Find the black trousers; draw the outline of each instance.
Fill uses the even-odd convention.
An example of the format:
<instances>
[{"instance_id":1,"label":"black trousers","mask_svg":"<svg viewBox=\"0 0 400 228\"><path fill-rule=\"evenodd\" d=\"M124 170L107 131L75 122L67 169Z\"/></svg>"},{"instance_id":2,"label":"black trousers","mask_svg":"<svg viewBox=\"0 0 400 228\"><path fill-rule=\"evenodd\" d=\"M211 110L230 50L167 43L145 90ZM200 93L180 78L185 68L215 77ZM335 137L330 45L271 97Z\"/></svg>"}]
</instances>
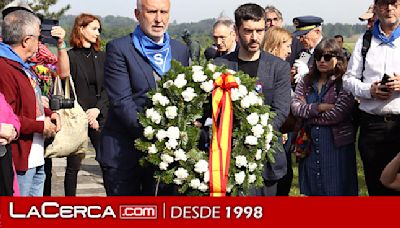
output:
<instances>
[{"instance_id":1,"label":"black trousers","mask_svg":"<svg viewBox=\"0 0 400 228\"><path fill-rule=\"evenodd\" d=\"M13 188L14 174L12 166L12 156L11 147L10 145L6 145L7 153L2 157L0 157L0 196L13 196Z\"/></svg>"},{"instance_id":2,"label":"black trousers","mask_svg":"<svg viewBox=\"0 0 400 228\"><path fill-rule=\"evenodd\" d=\"M65 173L64 184L64 188L65 196L75 196L77 187L77 179L78 173L81 167L82 159L83 159L82 155L71 155L67 157L67 163ZM45 158L45 169L46 177L44 189L44 196L51 196L51 191L52 163L51 158ZM98 144L100 137L100 133L92 129L89 129L89 137L91 142L96 151Z\"/></svg>"},{"instance_id":3,"label":"black trousers","mask_svg":"<svg viewBox=\"0 0 400 228\"><path fill-rule=\"evenodd\" d=\"M291 152L290 148L292 143L292 140L294 136L294 132L290 132L289 134L288 132L288 139L284 147L286 155L287 163L287 174L280 179L278 180L277 189L277 196L289 196L290 191L293 179L293 172Z\"/></svg>"},{"instance_id":4,"label":"black trousers","mask_svg":"<svg viewBox=\"0 0 400 228\"><path fill-rule=\"evenodd\" d=\"M396 121L387 121L381 117L368 114L363 112L361 115L360 134L359 139L359 147L361 158L363 163L365 178L369 195L373 196L400 195L400 192L386 188L380 181L381 174L386 165L393 159L400 150L400 119Z\"/></svg>"},{"instance_id":5,"label":"black trousers","mask_svg":"<svg viewBox=\"0 0 400 228\"><path fill-rule=\"evenodd\" d=\"M107 196L154 196L156 189L156 185L155 181L153 177L154 172L154 168L150 167L143 167L139 165L130 169L119 169L105 166L101 166L102 171L103 175L104 186L106 191Z\"/></svg>"}]
</instances>

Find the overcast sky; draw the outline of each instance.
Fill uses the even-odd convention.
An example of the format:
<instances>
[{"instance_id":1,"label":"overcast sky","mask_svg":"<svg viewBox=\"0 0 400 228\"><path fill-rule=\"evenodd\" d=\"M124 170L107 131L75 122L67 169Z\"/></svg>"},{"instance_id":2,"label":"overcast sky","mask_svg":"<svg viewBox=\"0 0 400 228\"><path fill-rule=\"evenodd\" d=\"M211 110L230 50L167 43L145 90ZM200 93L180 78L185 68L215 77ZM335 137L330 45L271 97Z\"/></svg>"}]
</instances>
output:
<instances>
[{"instance_id":1,"label":"overcast sky","mask_svg":"<svg viewBox=\"0 0 400 228\"><path fill-rule=\"evenodd\" d=\"M184 22L197 22L203 19L210 18L217 18L222 11L228 16L233 18L233 12L239 5L250 2L258 4L264 7L267 5L273 5L282 11L284 17L285 23L291 24L292 18L297 16L310 15L321 16L327 23L358 23L358 17L367 10L372 0L255 0L251 1L241 0L172 0L170 23L175 20L179 23ZM90 13L102 16L111 15L119 15L133 18L133 11L136 5L136 0L58 0L57 8L70 3L71 9L66 13L75 15L84 12Z\"/></svg>"}]
</instances>

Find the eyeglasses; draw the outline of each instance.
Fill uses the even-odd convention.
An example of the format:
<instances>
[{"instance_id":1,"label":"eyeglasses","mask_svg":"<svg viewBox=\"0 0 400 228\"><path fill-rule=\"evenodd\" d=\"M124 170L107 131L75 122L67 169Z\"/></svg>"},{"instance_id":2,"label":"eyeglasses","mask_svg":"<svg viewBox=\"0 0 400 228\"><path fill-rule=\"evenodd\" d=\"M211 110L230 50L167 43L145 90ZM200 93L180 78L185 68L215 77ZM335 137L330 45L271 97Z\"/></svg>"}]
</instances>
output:
<instances>
[{"instance_id":1,"label":"eyeglasses","mask_svg":"<svg viewBox=\"0 0 400 228\"><path fill-rule=\"evenodd\" d=\"M325 54L319 54L315 53L314 56L315 60L317 61L321 61L322 57L325 59L323 60L329 62L333 57L337 57L336 55L330 54L329 53Z\"/></svg>"}]
</instances>

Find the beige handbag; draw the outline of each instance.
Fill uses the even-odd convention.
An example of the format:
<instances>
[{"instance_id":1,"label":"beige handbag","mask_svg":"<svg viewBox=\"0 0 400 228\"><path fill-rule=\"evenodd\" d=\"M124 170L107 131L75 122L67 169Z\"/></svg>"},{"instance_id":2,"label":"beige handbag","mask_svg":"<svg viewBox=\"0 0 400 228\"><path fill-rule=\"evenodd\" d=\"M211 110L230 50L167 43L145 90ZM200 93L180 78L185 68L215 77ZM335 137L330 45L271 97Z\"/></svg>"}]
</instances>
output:
<instances>
[{"instance_id":1,"label":"beige handbag","mask_svg":"<svg viewBox=\"0 0 400 228\"><path fill-rule=\"evenodd\" d=\"M83 154L87 151L88 143L88 123L87 116L85 112L79 104L77 100L74 84L71 75L65 82L65 98L68 99L70 98L70 89L72 90L75 97L74 102L74 107L69 109L61 109L56 112L60 115L61 121L61 129L56 135L53 142L45 149L45 158L64 157L75 154ZM60 85L60 79L57 77L54 84L56 88L54 90L54 94L57 89L57 85Z\"/></svg>"}]
</instances>

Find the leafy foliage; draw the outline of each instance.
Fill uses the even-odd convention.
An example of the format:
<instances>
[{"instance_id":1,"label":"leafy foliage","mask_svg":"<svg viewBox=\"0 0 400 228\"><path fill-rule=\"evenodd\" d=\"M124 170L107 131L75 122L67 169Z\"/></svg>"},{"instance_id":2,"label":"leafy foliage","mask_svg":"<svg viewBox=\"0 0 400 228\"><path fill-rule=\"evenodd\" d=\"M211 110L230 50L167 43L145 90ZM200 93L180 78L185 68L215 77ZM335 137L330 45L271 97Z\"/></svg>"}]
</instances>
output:
<instances>
[{"instance_id":1,"label":"leafy foliage","mask_svg":"<svg viewBox=\"0 0 400 228\"><path fill-rule=\"evenodd\" d=\"M45 18L58 19L62 16L70 9L70 5L69 4L61 8L59 11L55 12L50 12L50 7L56 4L57 4L58 0L31 0L29 4L33 11L38 13L42 14Z\"/></svg>"}]
</instances>

